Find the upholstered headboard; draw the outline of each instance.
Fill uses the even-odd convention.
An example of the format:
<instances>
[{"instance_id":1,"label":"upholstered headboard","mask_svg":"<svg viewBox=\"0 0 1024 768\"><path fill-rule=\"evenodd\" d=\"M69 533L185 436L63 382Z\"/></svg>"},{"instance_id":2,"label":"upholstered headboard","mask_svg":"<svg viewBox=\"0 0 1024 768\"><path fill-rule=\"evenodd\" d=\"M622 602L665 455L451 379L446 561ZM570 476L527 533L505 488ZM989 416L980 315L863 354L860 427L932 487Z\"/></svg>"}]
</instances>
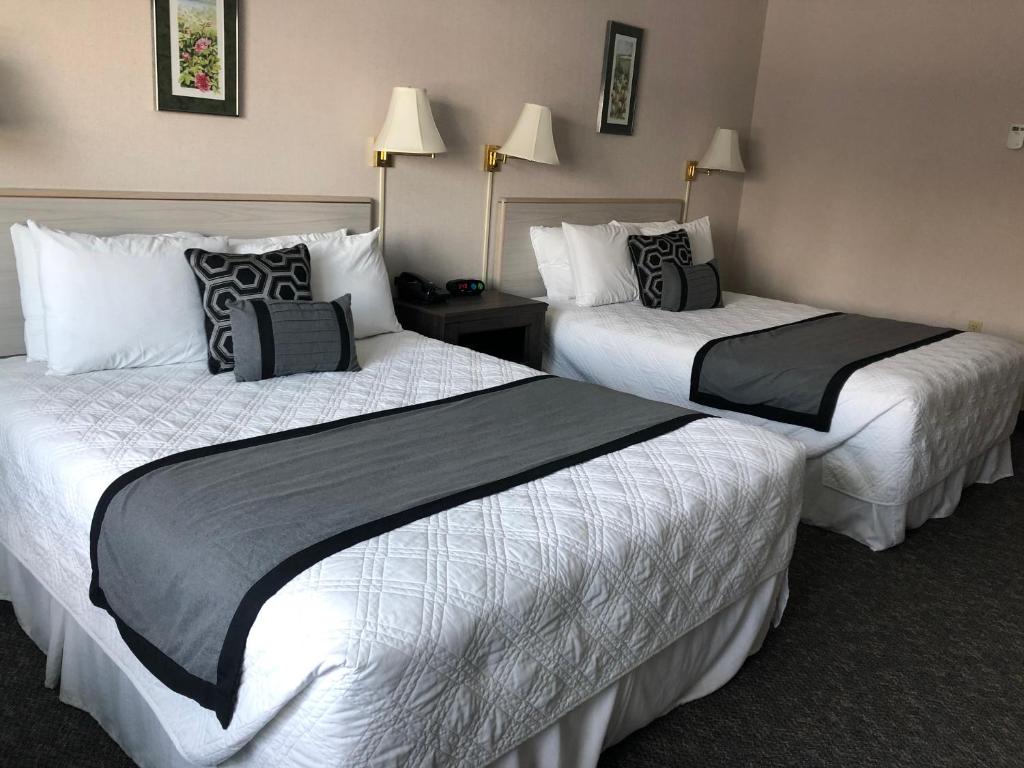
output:
<instances>
[{"instance_id":1,"label":"upholstered headboard","mask_svg":"<svg viewBox=\"0 0 1024 768\"><path fill-rule=\"evenodd\" d=\"M344 227L356 232L367 232L372 226L373 202L367 197L334 197L126 192L9 189L0 191L0 356L24 354L23 325L13 247L8 231L11 224L31 219L54 228L99 235L188 231L244 237L258 237L305 232L330 231Z\"/></svg>"},{"instance_id":2,"label":"upholstered headboard","mask_svg":"<svg viewBox=\"0 0 1024 768\"><path fill-rule=\"evenodd\" d=\"M526 297L544 296L545 290L537 266L529 234L530 226L559 226L564 222L588 225L601 224L614 220L630 222L680 220L683 200L670 198L632 199L594 198L506 198L499 201L497 238L492 270L497 286L504 292Z\"/></svg>"}]
</instances>

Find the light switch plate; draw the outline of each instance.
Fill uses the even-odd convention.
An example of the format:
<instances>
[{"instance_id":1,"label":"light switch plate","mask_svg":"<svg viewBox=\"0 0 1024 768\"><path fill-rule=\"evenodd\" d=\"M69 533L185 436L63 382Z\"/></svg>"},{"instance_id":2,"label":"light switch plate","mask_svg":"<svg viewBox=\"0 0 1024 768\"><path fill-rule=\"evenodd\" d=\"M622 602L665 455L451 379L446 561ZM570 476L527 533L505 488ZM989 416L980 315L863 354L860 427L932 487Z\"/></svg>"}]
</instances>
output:
<instances>
[{"instance_id":1,"label":"light switch plate","mask_svg":"<svg viewBox=\"0 0 1024 768\"><path fill-rule=\"evenodd\" d=\"M1008 136L1006 145L1008 149L1013 149L1018 150L1024 147L1024 124L1011 124L1009 128Z\"/></svg>"}]
</instances>

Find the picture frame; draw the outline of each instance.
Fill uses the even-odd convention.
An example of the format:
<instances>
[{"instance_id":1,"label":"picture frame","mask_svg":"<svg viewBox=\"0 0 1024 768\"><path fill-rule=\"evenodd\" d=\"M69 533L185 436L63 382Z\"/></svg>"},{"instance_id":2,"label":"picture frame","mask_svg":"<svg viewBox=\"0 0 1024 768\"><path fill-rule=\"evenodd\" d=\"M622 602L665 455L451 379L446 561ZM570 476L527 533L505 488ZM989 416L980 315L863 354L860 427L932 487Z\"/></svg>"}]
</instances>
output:
<instances>
[{"instance_id":1,"label":"picture frame","mask_svg":"<svg viewBox=\"0 0 1024 768\"><path fill-rule=\"evenodd\" d=\"M603 62L601 95L599 101L598 132L607 134L632 135L634 128L639 72L644 30L621 22L609 21L607 25Z\"/></svg>"},{"instance_id":2,"label":"picture frame","mask_svg":"<svg viewBox=\"0 0 1024 768\"><path fill-rule=\"evenodd\" d=\"M154 65L156 110L176 111L237 117L239 113L238 65L239 55L238 10L239 0L153 0Z\"/></svg>"}]
</instances>

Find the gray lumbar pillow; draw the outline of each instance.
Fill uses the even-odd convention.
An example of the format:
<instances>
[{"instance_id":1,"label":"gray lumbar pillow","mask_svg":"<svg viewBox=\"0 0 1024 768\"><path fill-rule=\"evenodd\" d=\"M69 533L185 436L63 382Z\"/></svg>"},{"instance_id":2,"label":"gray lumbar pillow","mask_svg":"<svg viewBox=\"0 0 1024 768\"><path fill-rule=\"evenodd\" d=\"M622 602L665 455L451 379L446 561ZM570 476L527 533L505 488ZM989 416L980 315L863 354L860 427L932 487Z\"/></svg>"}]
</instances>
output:
<instances>
[{"instance_id":1,"label":"gray lumbar pillow","mask_svg":"<svg viewBox=\"0 0 1024 768\"><path fill-rule=\"evenodd\" d=\"M234 352L235 378L239 381L253 381L305 372L360 371L356 355L350 294L330 302L249 299L238 302L230 310Z\"/></svg>"},{"instance_id":2,"label":"gray lumbar pillow","mask_svg":"<svg viewBox=\"0 0 1024 768\"><path fill-rule=\"evenodd\" d=\"M718 270L713 261L698 265L684 265L668 262L662 264L662 286L661 309L674 312L713 308L722 306L720 280Z\"/></svg>"}]
</instances>

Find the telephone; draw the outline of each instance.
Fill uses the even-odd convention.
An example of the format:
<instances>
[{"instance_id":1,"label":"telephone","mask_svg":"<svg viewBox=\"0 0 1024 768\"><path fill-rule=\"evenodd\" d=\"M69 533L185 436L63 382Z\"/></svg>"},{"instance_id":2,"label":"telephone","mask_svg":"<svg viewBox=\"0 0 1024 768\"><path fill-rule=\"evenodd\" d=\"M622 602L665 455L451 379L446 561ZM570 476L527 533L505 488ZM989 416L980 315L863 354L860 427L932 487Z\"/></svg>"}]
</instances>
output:
<instances>
[{"instance_id":1,"label":"telephone","mask_svg":"<svg viewBox=\"0 0 1024 768\"><path fill-rule=\"evenodd\" d=\"M400 298L407 301L424 304L432 304L445 302L448 298L448 294L444 291L438 289L436 285L411 272L403 272L395 277L395 284Z\"/></svg>"}]
</instances>

